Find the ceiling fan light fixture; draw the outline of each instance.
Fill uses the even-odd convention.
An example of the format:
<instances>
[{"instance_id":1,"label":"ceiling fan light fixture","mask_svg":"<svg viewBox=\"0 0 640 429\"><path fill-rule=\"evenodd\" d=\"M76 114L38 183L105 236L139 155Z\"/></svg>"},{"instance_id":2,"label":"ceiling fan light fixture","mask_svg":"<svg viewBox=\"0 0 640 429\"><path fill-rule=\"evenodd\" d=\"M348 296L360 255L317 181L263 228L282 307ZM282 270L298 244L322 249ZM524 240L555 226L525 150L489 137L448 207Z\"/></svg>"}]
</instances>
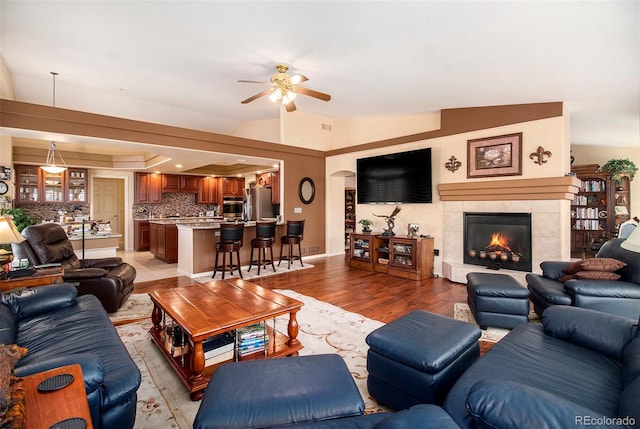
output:
<instances>
[{"instance_id":1,"label":"ceiling fan light fixture","mask_svg":"<svg viewBox=\"0 0 640 429\"><path fill-rule=\"evenodd\" d=\"M282 89L278 87L275 87L272 92L269 96L270 100L275 103L281 100L283 96Z\"/></svg>"},{"instance_id":2,"label":"ceiling fan light fixture","mask_svg":"<svg viewBox=\"0 0 640 429\"><path fill-rule=\"evenodd\" d=\"M288 90L285 93L282 98L282 103L283 105L287 105L296 99L297 95L296 91Z\"/></svg>"},{"instance_id":3,"label":"ceiling fan light fixture","mask_svg":"<svg viewBox=\"0 0 640 429\"><path fill-rule=\"evenodd\" d=\"M53 174L57 174L62 172L66 170L67 166L62 156L59 151L57 151L55 142L53 140L50 145L49 150L47 156L46 164L43 166L41 168L48 173ZM56 164L55 159L57 152L61 162L62 162L62 165Z\"/></svg>"}]
</instances>

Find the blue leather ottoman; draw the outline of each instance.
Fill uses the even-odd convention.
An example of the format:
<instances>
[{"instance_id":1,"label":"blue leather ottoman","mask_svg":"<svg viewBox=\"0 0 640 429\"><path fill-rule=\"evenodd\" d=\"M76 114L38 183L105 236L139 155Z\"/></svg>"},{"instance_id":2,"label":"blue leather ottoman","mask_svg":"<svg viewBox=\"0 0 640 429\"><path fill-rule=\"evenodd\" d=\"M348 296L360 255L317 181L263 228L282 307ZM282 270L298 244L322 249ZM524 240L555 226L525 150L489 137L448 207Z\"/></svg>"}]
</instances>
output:
<instances>
[{"instance_id":1,"label":"blue leather ottoman","mask_svg":"<svg viewBox=\"0 0 640 429\"><path fill-rule=\"evenodd\" d=\"M381 404L395 410L405 409L419 403L434 404L441 404L449 390L458 378L479 356L479 341L481 333L477 326L421 310L416 310L373 331L367 336L366 341L369 346L367 361L368 376L367 385L369 393Z\"/></svg>"},{"instance_id":2,"label":"blue leather ottoman","mask_svg":"<svg viewBox=\"0 0 640 429\"><path fill-rule=\"evenodd\" d=\"M193 429L206 429L263 428L302 422L320 421L343 417L362 415L364 411L364 402L354 381L345 363L339 355L331 354L257 360L236 362L223 365L214 372L206 389L193 425Z\"/></svg>"},{"instance_id":3,"label":"blue leather ottoman","mask_svg":"<svg viewBox=\"0 0 640 429\"><path fill-rule=\"evenodd\" d=\"M522 286L519 282L509 275L494 273L475 273L467 273L467 301L476 321L481 328L485 329L489 326L511 329L519 324L528 322L528 317L530 309L529 298L529 290Z\"/></svg>"}]
</instances>

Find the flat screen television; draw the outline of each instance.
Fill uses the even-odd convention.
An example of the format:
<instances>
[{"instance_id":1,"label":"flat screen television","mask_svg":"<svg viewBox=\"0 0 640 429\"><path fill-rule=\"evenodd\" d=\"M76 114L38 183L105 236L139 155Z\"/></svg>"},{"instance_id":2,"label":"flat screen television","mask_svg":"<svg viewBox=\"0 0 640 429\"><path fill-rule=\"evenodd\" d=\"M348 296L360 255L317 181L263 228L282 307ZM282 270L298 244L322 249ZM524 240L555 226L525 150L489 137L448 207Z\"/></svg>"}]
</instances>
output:
<instances>
[{"instance_id":1,"label":"flat screen television","mask_svg":"<svg viewBox=\"0 0 640 429\"><path fill-rule=\"evenodd\" d=\"M358 204L387 203L432 203L432 181L431 158L431 148L357 159L356 195Z\"/></svg>"}]
</instances>

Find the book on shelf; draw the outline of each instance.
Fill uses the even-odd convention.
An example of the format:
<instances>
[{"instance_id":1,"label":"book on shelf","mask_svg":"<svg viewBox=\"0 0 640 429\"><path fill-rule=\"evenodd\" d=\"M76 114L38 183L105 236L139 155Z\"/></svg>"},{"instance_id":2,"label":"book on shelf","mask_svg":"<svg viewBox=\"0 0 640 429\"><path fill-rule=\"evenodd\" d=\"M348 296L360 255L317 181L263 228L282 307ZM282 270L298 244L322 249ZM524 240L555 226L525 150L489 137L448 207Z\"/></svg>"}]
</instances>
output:
<instances>
[{"instance_id":1,"label":"book on shelf","mask_svg":"<svg viewBox=\"0 0 640 429\"><path fill-rule=\"evenodd\" d=\"M228 332L220 334L211 337L203 341L203 349L205 356L205 360L216 356L230 351L233 352L235 344L235 340L233 332Z\"/></svg>"},{"instance_id":2,"label":"book on shelf","mask_svg":"<svg viewBox=\"0 0 640 429\"><path fill-rule=\"evenodd\" d=\"M262 335L258 337L253 337L242 339L238 342L238 347L243 347L261 343L263 343L268 340L268 336L264 335Z\"/></svg>"},{"instance_id":3,"label":"book on shelf","mask_svg":"<svg viewBox=\"0 0 640 429\"><path fill-rule=\"evenodd\" d=\"M238 353L239 357L244 357L256 353L260 352L264 353L265 349L265 344L262 344L261 346L249 348L250 349L239 350Z\"/></svg>"},{"instance_id":4,"label":"book on shelf","mask_svg":"<svg viewBox=\"0 0 640 429\"><path fill-rule=\"evenodd\" d=\"M240 339L260 337L260 336L264 336L265 332L265 326L263 322L256 324L243 327L237 329L237 334Z\"/></svg>"},{"instance_id":5,"label":"book on shelf","mask_svg":"<svg viewBox=\"0 0 640 429\"><path fill-rule=\"evenodd\" d=\"M211 366L219 363L234 359L234 352L233 348L230 350L212 357L206 359L205 362L205 367Z\"/></svg>"}]
</instances>

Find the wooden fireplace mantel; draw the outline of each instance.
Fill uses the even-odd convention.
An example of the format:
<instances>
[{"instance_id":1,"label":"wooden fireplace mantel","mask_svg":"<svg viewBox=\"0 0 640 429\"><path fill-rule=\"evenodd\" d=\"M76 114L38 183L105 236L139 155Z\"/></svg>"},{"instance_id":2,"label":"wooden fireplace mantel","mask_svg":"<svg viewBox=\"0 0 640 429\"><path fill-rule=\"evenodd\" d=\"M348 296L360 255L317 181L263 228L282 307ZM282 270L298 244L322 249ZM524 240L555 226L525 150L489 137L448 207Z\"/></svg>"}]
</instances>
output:
<instances>
[{"instance_id":1,"label":"wooden fireplace mantel","mask_svg":"<svg viewBox=\"0 0 640 429\"><path fill-rule=\"evenodd\" d=\"M445 183L437 185L441 201L489 201L512 200L572 200L574 195L578 193L581 183L579 178L571 176L564 176L560 177L505 180L481 181L469 181L457 183Z\"/></svg>"}]
</instances>

